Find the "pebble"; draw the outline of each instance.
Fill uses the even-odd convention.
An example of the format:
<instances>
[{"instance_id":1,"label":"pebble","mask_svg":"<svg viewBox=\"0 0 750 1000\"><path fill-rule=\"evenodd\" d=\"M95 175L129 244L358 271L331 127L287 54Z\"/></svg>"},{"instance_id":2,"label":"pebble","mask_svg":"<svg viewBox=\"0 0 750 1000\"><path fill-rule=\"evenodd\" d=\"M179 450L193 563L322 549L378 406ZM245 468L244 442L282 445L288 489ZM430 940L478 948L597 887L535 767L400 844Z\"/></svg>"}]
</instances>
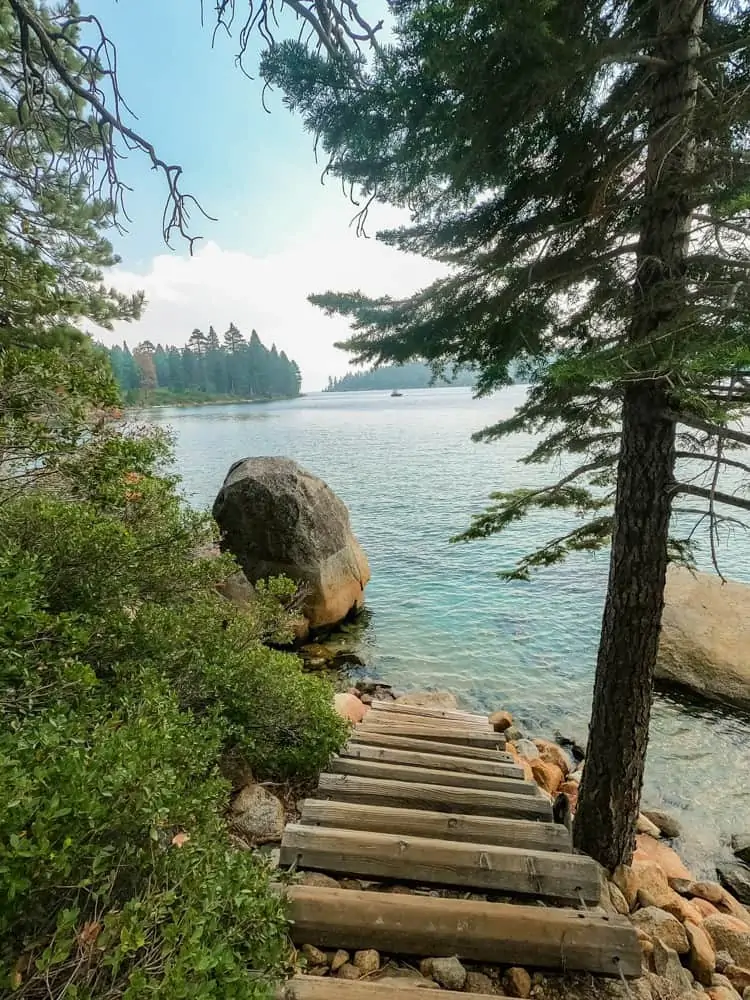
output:
<instances>
[{"instance_id":1,"label":"pebble","mask_svg":"<svg viewBox=\"0 0 750 1000\"><path fill-rule=\"evenodd\" d=\"M350 961L350 956L348 952L342 949L338 949L333 955L330 962L330 965L332 972L336 972L344 965Z\"/></svg>"},{"instance_id":2,"label":"pebble","mask_svg":"<svg viewBox=\"0 0 750 1000\"><path fill-rule=\"evenodd\" d=\"M322 873L314 872L303 872L300 880L301 884L314 887L329 888L339 888L339 883L333 878Z\"/></svg>"},{"instance_id":3,"label":"pebble","mask_svg":"<svg viewBox=\"0 0 750 1000\"><path fill-rule=\"evenodd\" d=\"M528 972L523 967L511 967L504 975L503 982L507 995L512 997L523 998L528 998L531 993L532 980Z\"/></svg>"},{"instance_id":4,"label":"pebble","mask_svg":"<svg viewBox=\"0 0 750 1000\"><path fill-rule=\"evenodd\" d=\"M489 976L479 972L468 972L467 974L464 988L465 992L483 995L497 995L498 991L495 984Z\"/></svg>"},{"instance_id":5,"label":"pebble","mask_svg":"<svg viewBox=\"0 0 750 1000\"><path fill-rule=\"evenodd\" d=\"M310 944L304 944L301 950L309 965L316 966L327 965L327 956L325 952Z\"/></svg>"},{"instance_id":6,"label":"pebble","mask_svg":"<svg viewBox=\"0 0 750 1000\"><path fill-rule=\"evenodd\" d=\"M352 963L360 971L362 975L370 975L380 969L380 955L378 951L374 949L359 950L355 954Z\"/></svg>"},{"instance_id":7,"label":"pebble","mask_svg":"<svg viewBox=\"0 0 750 1000\"><path fill-rule=\"evenodd\" d=\"M357 980L361 978L361 971L351 963L348 962L339 968L337 975L338 978L350 980Z\"/></svg>"},{"instance_id":8,"label":"pebble","mask_svg":"<svg viewBox=\"0 0 750 1000\"><path fill-rule=\"evenodd\" d=\"M430 964L431 977L447 990L459 991L463 989L468 972L456 957L432 958Z\"/></svg>"}]
</instances>

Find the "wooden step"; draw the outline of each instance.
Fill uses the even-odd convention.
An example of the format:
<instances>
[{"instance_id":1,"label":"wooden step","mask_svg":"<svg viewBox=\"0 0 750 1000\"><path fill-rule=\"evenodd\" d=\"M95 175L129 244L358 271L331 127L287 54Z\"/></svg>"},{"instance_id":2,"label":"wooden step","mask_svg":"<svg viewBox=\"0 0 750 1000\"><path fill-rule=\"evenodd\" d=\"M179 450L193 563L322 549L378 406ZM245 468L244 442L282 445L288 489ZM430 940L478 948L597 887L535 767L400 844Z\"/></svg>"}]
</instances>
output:
<instances>
[{"instance_id":1,"label":"wooden step","mask_svg":"<svg viewBox=\"0 0 750 1000\"><path fill-rule=\"evenodd\" d=\"M402 750L368 745L352 741L342 749L339 756L349 758L401 765L467 773L477 775L484 775L523 780L524 772L522 767L514 763L498 762L485 759L474 759L447 754L427 753L410 750Z\"/></svg>"},{"instance_id":2,"label":"wooden step","mask_svg":"<svg viewBox=\"0 0 750 1000\"><path fill-rule=\"evenodd\" d=\"M455 756L463 758L513 763L514 759L512 755L506 751L489 748L468 746L432 741L428 739L413 738L394 734L370 731L360 729L353 734L353 742L375 746Z\"/></svg>"},{"instance_id":3,"label":"wooden step","mask_svg":"<svg viewBox=\"0 0 750 1000\"><path fill-rule=\"evenodd\" d=\"M430 707L415 706L390 702L374 700L370 706L372 710L391 714L459 721L472 722L491 728L487 716L468 712Z\"/></svg>"},{"instance_id":4,"label":"wooden step","mask_svg":"<svg viewBox=\"0 0 750 1000\"><path fill-rule=\"evenodd\" d=\"M478 732L484 734L495 734L492 728L487 722L445 719L405 714L399 715L378 711L368 711L360 724L361 726L374 725L382 727L418 726L436 729L440 731L454 729L459 731Z\"/></svg>"},{"instance_id":5,"label":"wooden step","mask_svg":"<svg viewBox=\"0 0 750 1000\"><path fill-rule=\"evenodd\" d=\"M470 746L492 749L501 749L505 744L505 739L501 734L451 726L430 726L398 721L384 723L376 720L368 721L367 716L363 722L354 727L354 739L359 740L359 733L379 732L392 735L431 740L446 743L458 743Z\"/></svg>"},{"instance_id":6,"label":"wooden step","mask_svg":"<svg viewBox=\"0 0 750 1000\"><path fill-rule=\"evenodd\" d=\"M336 756L329 762L328 770L333 773L397 781L433 784L462 788L468 787L479 790L494 792L503 792L535 796L540 794L538 787L534 782L519 780L518 776L509 778L415 766L411 766L342 756Z\"/></svg>"},{"instance_id":7,"label":"wooden step","mask_svg":"<svg viewBox=\"0 0 750 1000\"><path fill-rule=\"evenodd\" d=\"M536 968L545 968L634 977L641 975L641 951L634 928L626 918L566 909L427 897L292 885L287 891L291 935L296 944L310 943L323 948L373 948L385 953L424 956L454 955L463 959Z\"/></svg>"},{"instance_id":8,"label":"wooden step","mask_svg":"<svg viewBox=\"0 0 750 1000\"><path fill-rule=\"evenodd\" d=\"M554 852L572 852L571 834L564 825L552 823L460 814L449 814L418 809L409 809L312 799L307 799L302 804L301 822L306 825L389 833L440 839L450 839L458 842L490 844Z\"/></svg>"},{"instance_id":9,"label":"wooden step","mask_svg":"<svg viewBox=\"0 0 750 1000\"><path fill-rule=\"evenodd\" d=\"M577 905L583 903L598 904L601 892L599 868L591 859L580 855L550 853L483 844L468 844L451 841L347 829L337 829L289 824L284 831L280 859L281 866L334 872L360 877L462 887L482 892L541 897Z\"/></svg>"},{"instance_id":10,"label":"wooden step","mask_svg":"<svg viewBox=\"0 0 750 1000\"><path fill-rule=\"evenodd\" d=\"M387 982L380 982L376 979L369 978L365 981L339 979L331 976L323 977L297 975L283 986L277 995L278 1000L354 1000L404 1000L404 991L407 990L406 998L413 997L415 983L408 978ZM481 1000L481 994L440 990L440 1000Z\"/></svg>"},{"instance_id":11,"label":"wooden step","mask_svg":"<svg viewBox=\"0 0 750 1000\"><path fill-rule=\"evenodd\" d=\"M458 788L442 785L380 779L333 773L325 773L320 776L317 792L322 797L380 805L432 810L442 812L538 820L552 822L552 804L543 796L482 791L471 788Z\"/></svg>"}]
</instances>

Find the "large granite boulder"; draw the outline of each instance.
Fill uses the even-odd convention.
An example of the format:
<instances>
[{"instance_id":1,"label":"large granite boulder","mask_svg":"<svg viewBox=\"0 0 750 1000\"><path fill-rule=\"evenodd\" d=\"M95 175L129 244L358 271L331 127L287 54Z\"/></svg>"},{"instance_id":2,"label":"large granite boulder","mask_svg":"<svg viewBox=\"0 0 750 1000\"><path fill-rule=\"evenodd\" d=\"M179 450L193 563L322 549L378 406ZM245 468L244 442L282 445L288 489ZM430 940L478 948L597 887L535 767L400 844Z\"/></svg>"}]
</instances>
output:
<instances>
[{"instance_id":1,"label":"large granite boulder","mask_svg":"<svg viewBox=\"0 0 750 1000\"><path fill-rule=\"evenodd\" d=\"M662 628L656 677L688 689L708 699L735 705L746 709L750 708L750 585L732 581L725 583L715 574L692 572L686 568L671 566L668 571Z\"/></svg>"},{"instance_id":2,"label":"large granite boulder","mask_svg":"<svg viewBox=\"0 0 750 1000\"><path fill-rule=\"evenodd\" d=\"M361 607L370 573L367 558L351 530L348 509L326 484L290 459L268 457L243 459L231 467L213 507L213 514L221 530L223 548L232 551L250 583L275 575L284 575L308 586L302 612L313 629L336 624Z\"/></svg>"}]
</instances>

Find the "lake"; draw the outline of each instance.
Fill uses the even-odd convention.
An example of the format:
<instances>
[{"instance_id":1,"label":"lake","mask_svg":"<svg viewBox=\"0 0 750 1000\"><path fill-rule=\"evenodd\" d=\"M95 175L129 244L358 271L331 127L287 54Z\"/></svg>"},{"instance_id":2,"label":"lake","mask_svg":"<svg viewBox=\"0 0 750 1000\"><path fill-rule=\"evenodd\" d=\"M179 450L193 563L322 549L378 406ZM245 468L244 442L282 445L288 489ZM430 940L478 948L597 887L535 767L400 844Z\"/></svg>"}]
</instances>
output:
<instances>
[{"instance_id":1,"label":"lake","mask_svg":"<svg viewBox=\"0 0 750 1000\"><path fill-rule=\"evenodd\" d=\"M291 457L327 481L350 508L353 526L368 555L373 573L366 600L371 616L361 643L371 673L398 687L438 687L452 690L468 705L479 710L511 709L523 730L549 737L557 730L585 741L607 568L607 555L578 555L562 565L542 571L529 583L501 581L496 571L512 566L517 557L571 524L570 519L536 515L495 538L459 546L448 543L484 507L490 491L548 482L560 469L518 465L534 438L520 435L492 445L472 443L471 433L510 414L526 391L517 385L486 399L474 400L469 389L449 388L407 391L400 399L381 392L311 394L296 400L269 404L152 409L139 415L156 424L173 427L178 469L191 504L210 507L231 463L246 456L279 455ZM681 851L689 864L704 870L708 859L725 850L730 833L750 828L750 797L746 794L750 755L750 719L724 711L692 706L659 694L654 710L644 802L674 811L686 827ZM725 575L750 583L750 542L741 535L721 551Z\"/></svg>"}]
</instances>

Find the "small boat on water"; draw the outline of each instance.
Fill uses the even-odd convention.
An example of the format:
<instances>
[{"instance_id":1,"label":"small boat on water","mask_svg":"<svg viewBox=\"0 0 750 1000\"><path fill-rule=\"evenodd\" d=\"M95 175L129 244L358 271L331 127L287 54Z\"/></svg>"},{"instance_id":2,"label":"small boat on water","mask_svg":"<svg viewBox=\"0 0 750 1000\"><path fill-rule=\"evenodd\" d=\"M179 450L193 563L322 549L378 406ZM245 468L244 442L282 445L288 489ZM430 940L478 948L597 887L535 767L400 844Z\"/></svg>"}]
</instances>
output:
<instances>
[{"instance_id":1,"label":"small boat on water","mask_svg":"<svg viewBox=\"0 0 750 1000\"><path fill-rule=\"evenodd\" d=\"M399 391L395 389L391 392L391 397L400 397L404 394Z\"/></svg>"}]
</instances>

